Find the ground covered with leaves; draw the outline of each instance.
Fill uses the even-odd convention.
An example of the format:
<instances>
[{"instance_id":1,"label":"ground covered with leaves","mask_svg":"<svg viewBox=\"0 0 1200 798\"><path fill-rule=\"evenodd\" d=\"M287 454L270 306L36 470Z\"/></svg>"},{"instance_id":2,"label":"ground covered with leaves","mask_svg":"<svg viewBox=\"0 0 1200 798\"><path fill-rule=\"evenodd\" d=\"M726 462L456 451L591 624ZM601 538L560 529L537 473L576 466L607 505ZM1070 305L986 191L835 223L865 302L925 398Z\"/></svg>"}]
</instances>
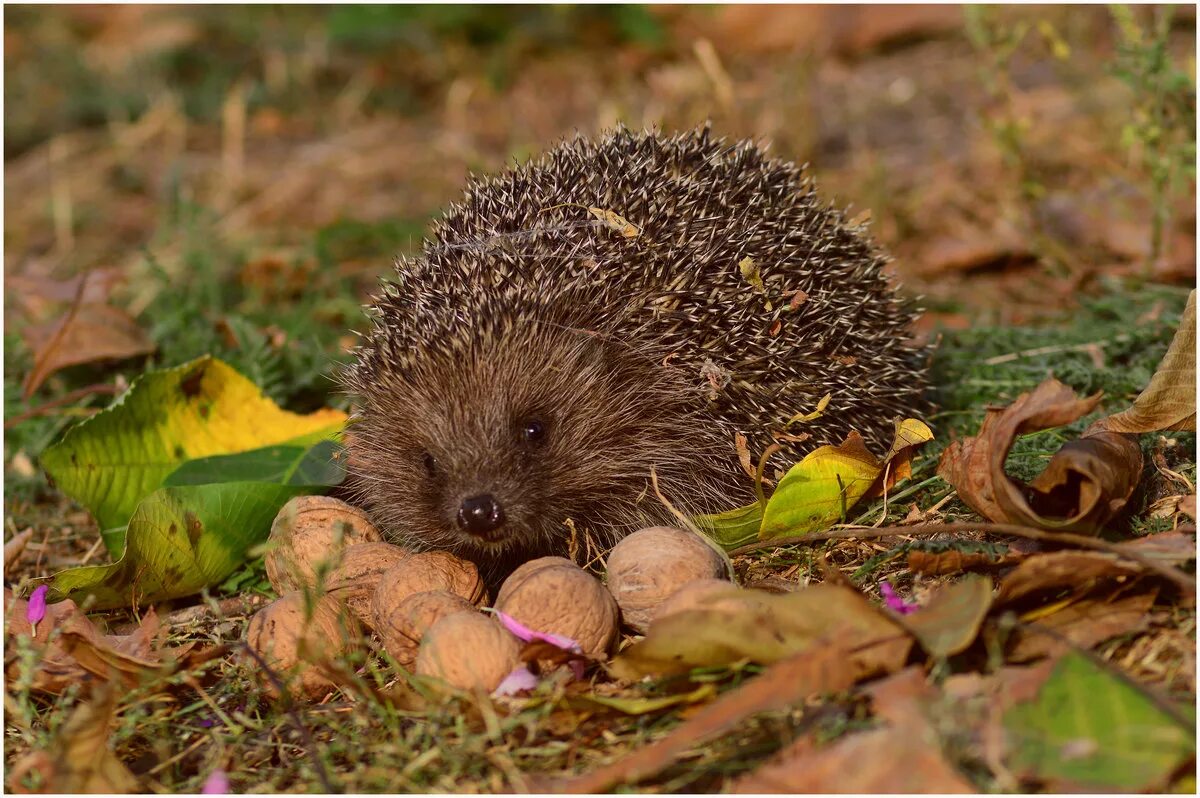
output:
<instances>
[{"instance_id":1,"label":"ground covered with leaves","mask_svg":"<svg viewBox=\"0 0 1200 798\"><path fill-rule=\"evenodd\" d=\"M1194 375L1195 189L1194 11L1188 9L786 8L346 8L63 8L6 12L5 485L5 764L10 791L295 791L852 791L1195 790L1195 494ZM249 617L273 597L255 543L285 497L337 481L307 459L347 409L328 376L364 324L360 306L395 252L409 251L466 177L533 154L576 129L592 133L616 122L688 128L708 118L720 133L769 140L775 154L810 163L825 193L870 221L907 293L925 295L920 337L934 343L932 438L817 529L729 546L738 583L761 592L639 636L625 634L618 659L576 681L556 670L523 698L453 693L408 674L371 643L331 664L339 685L314 702L268 697L263 670L242 645ZM140 378L114 434L138 435L164 468L98 505L75 466L88 419ZM110 567L140 525L187 538L195 517L241 541L182 598L154 599L186 573ZM246 467L278 470L270 503L217 482L228 452L281 450ZM177 417L148 390L171 378L184 394L223 397L159 436L155 425ZM60 572L51 598L90 585L93 604L42 603L33 586ZM1175 344L1193 370L1185 388L1167 348L1191 318L1192 340ZM1145 392L1157 372L1173 391Z\"/></svg>"}]
</instances>

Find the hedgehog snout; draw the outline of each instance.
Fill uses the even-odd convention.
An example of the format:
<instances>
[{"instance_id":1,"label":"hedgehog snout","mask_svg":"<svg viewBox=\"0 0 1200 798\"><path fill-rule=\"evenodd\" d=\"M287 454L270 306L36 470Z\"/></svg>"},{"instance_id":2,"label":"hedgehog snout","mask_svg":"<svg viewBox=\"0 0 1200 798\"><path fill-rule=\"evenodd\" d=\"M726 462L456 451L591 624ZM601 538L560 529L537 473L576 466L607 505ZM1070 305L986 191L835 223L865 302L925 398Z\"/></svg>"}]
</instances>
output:
<instances>
[{"instance_id":1,"label":"hedgehog snout","mask_svg":"<svg viewBox=\"0 0 1200 798\"><path fill-rule=\"evenodd\" d=\"M456 515L456 520L459 527L472 536L484 539L489 542L496 542L500 536L497 532L503 527L506 519L503 507L491 494L484 493L463 498Z\"/></svg>"}]
</instances>

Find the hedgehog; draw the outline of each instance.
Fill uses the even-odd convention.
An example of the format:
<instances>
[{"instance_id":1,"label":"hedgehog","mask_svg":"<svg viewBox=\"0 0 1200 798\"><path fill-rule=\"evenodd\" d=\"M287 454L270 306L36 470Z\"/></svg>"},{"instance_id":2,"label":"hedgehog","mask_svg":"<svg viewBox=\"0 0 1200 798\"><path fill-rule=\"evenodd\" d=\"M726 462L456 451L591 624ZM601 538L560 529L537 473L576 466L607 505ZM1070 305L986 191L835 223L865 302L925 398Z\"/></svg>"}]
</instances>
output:
<instances>
[{"instance_id":1,"label":"hedgehog","mask_svg":"<svg viewBox=\"0 0 1200 798\"><path fill-rule=\"evenodd\" d=\"M925 352L909 340L916 309L887 281L886 256L847 214L821 201L805 168L771 157L753 141L727 142L704 128L672 136L618 128L595 141L581 136L495 177L471 179L462 201L447 208L417 257L401 257L368 311L372 321L342 379L356 406L346 436L347 464L356 497L385 532L409 547L451 550L494 574L536 557L574 553L580 533L601 550L634 529L734 508L755 500L755 481L741 461L777 442L791 456L857 431L873 446L887 445L897 418L925 408ZM829 396L823 414L799 427L791 422Z\"/></svg>"}]
</instances>

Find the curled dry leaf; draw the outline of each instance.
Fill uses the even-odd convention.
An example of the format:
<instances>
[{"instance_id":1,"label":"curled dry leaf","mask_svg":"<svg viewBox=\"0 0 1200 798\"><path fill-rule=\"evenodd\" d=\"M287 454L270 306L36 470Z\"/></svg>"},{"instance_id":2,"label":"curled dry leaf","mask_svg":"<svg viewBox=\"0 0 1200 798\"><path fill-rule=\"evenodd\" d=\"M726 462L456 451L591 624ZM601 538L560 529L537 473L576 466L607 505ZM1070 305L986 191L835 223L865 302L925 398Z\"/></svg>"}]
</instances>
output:
<instances>
[{"instance_id":1,"label":"curled dry leaf","mask_svg":"<svg viewBox=\"0 0 1200 798\"><path fill-rule=\"evenodd\" d=\"M155 345L148 335L129 314L118 308L105 304L82 304L71 308L61 321L31 328L25 333L34 352L34 363L22 386L23 398L31 397L49 376L66 367L103 360L117 360L154 352Z\"/></svg>"},{"instance_id":2,"label":"curled dry leaf","mask_svg":"<svg viewBox=\"0 0 1200 798\"><path fill-rule=\"evenodd\" d=\"M37 622L36 636L25 612L29 602L14 598L5 590L6 639L26 638L41 654L32 681L33 688L41 692L59 695L68 687L92 676L103 682L115 678L128 688L136 687L149 677L165 674L173 664L186 658L194 644L188 644L163 651L155 650L154 644L161 630L157 615L153 609L146 613L137 627L128 635L103 635L72 600L47 605L45 616ZM13 659L7 672L9 678L16 678L21 661Z\"/></svg>"},{"instance_id":3,"label":"curled dry leaf","mask_svg":"<svg viewBox=\"0 0 1200 798\"><path fill-rule=\"evenodd\" d=\"M1137 443L1122 435L1101 431L1067 443L1053 457L1043 472L1028 486L1008 476L1003 465L1017 436L1067 424L1094 410L1102 395L1080 399L1068 386L1049 378L1032 392L1020 395L1008 408L989 411L977 436L950 443L942 456L937 473L953 485L964 502L989 520L1047 529L1093 532L1125 506L1139 480L1142 467L1141 451Z\"/></svg>"},{"instance_id":4,"label":"curled dry leaf","mask_svg":"<svg viewBox=\"0 0 1200 798\"><path fill-rule=\"evenodd\" d=\"M1195 289L1190 293L1180 324L1164 357L1146 388L1137 398L1129 409L1098 421L1091 429L1130 433L1140 433L1164 430L1196 430L1196 324Z\"/></svg>"}]
</instances>

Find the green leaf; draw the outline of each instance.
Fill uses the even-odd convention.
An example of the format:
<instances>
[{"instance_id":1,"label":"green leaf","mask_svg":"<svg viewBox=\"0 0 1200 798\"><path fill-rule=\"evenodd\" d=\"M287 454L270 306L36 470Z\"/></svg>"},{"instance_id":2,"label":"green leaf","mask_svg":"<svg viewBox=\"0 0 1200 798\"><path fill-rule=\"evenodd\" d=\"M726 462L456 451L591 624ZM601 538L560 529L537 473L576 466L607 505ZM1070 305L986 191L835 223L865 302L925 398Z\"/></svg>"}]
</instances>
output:
<instances>
[{"instance_id":1,"label":"green leaf","mask_svg":"<svg viewBox=\"0 0 1200 798\"><path fill-rule=\"evenodd\" d=\"M114 564L76 568L58 573L51 580L51 600L70 598L81 604L90 598L92 610L127 607L136 601L139 605L190 595L223 580L244 561L247 549L266 539L277 510L294 496L318 491L310 486L274 485L261 482L231 482L219 484L181 486L158 489L139 504L129 523L126 548L122 557Z\"/></svg>"},{"instance_id":2,"label":"green leaf","mask_svg":"<svg viewBox=\"0 0 1200 798\"><path fill-rule=\"evenodd\" d=\"M860 438L855 437L838 446L823 446L810 453L787 472L768 501L762 520L760 538L764 540L782 536L802 535L821 530L845 517L846 512L868 491L880 473L879 461L867 451Z\"/></svg>"},{"instance_id":3,"label":"green leaf","mask_svg":"<svg viewBox=\"0 0 1200 798\"><path fill-rule=\"evenodd\" d=\"M1014 706L1003 717L1013 748L1010 765L1027 776L1051 783L1051 792L1067 789L1090 791L1157 791L1181 764L1195 755L1194 720L1175 718L1136 686L1102 669L1081 653L1071 652L1060 659L1034 699Z\"/></svg>"},{"instance_id":4,"label":"green leaf","mask_svg":"<svg viewBox=\"0 0 1200 798\"><path fill-rule=\"evenodd\" d=\"M339 434L346 414L328 408L305 416L284 411L264 396L257 386L220 361L206 356L178 367L145 373L135 380L131 388L110 407L67 431L61 440L43 453L40 462L62 491L81 503L97 518L110 553L116 556L124 545L122 531L142 499L161 486L165 478L187 460L286 443L304 444Z\"/></svg>"},{"instance_id":5,"label":"green leaf","mask_svg":"<svg viewBox=\"0 0 1200 798\"><path fill-rule=\"evenodd\" d=\"M169 475L163 482L163 487L209 484L225 482L266 482L276 484L321 487L332 487L341 483L346 474L337 457L341 447L336 441L322 440L310 447L286 445L272 446L229 455L219 455L187 461Z\"/></svg>"},{"instance_id":6,"label":"green leaf","mask_svg":"<svg viewBox=\"0 0 1200 798\"><path fill-rule=\"evenodd\" d=\"M692 518L698 528L725 550L729 551L758 539L763 514L761 504L756 503L717 514L700 515Z\"/></svg>"}]
</instances>

